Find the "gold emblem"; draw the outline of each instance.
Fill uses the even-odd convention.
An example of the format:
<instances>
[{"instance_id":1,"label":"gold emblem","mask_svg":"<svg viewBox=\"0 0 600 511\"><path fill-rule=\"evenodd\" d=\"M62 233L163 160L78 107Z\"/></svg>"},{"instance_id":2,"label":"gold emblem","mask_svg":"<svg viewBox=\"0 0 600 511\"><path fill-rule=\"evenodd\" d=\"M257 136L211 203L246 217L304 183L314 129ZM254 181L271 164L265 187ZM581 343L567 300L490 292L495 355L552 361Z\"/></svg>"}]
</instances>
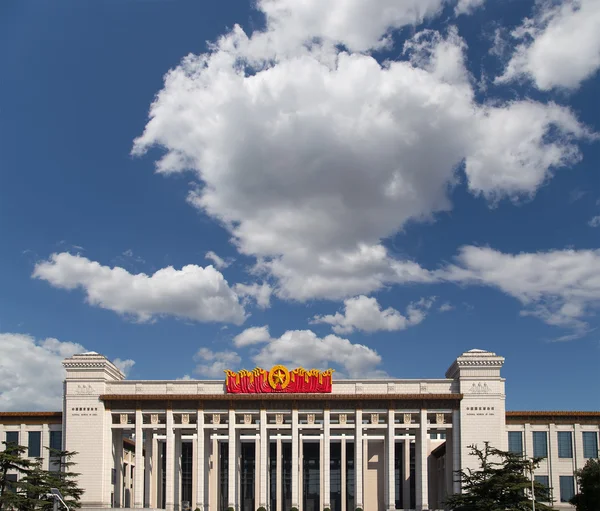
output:
<instances>
[{"instance_id":1,"label":"gold emblem","mask_svg":"<svg viewBox=\"0 0 600 511\"><path fill-rule=\"evenodd\" d=\"M268 375L268 381L271 387L275 390L279 384L281 389L285 389L290 382L290 374L288 370L285 366L281 365L275 365L271 370Z\"/></svg>"}]
</instances>

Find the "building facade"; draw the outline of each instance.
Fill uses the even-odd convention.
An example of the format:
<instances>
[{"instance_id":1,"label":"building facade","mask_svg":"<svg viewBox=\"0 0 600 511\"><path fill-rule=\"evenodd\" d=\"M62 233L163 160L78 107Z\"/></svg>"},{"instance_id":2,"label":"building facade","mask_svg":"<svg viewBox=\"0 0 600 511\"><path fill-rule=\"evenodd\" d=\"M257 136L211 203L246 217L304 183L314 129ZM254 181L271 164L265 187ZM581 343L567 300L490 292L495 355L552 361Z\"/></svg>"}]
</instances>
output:
<instances>
[{"instance_id":1,"label":"building facade","mask_svg":"<svg viewBox=\"0 0 600 511\"><path fill-rule=\"evenodd\" d=\"M76 452L84 508L149 508L179 511L198 508L202 511L254 511L262 506L269 511L289 511L293 506L300 511L355 511L356 507L368 511L442 509L447 495L461 490L454 473L461 468L478 468L467 446L487 442L495 447L547 458L535 473L536 479L552 488L556 507L570 509L566 501L575 491L574 470L583 467L588 457L597 457L600 412L505 412L505 383L500 374L504 359L491 352L472 350L457 357L442 379L337 380L329 372L290 370L281 366L268 370L228 372L225 381L129 381L107 358L95 353L77 354L65 361L64 405L62 414L49 415L46 426L42 415L0 413L0 432L8 439L32 442L29 431L40 431L40 445L52 444L51 432L60 432L64 449Z\"/></svg>"}]
</instances>

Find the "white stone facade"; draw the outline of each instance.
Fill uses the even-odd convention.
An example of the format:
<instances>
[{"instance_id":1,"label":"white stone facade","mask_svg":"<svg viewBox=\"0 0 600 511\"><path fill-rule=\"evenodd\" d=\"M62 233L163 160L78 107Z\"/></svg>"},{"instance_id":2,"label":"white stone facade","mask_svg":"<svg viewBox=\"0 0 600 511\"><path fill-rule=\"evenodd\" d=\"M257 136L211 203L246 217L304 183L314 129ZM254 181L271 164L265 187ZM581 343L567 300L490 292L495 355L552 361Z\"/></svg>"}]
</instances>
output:
<instances>
[{"instance_id":1,"label":"white stone facade","mask_svg":"<svg viewBox=\"0 0 600 511\"><path fill-rule=\"evenodd\" d=\"M0 412L0 432L41 428L41 432L62 427L63 448L76 452L84 508L161 508L172 511L198 508L202 511L254 511L262 506L268 511L321 511L328 507L332 511L387 511L395 509L441 509L447 494L461 490L453 472L461 468L477 468L476 462L469 454L468 445L487 442L503 450L509 447L508 432L512 432L513 449L521 431L523 450L529 457L533 455L533 431L548 432L548 457L535 475L546 477L558 501L567 481L565 477L584 464L583 433L595 433L597 446L600 413L505 412L505 383L500 374L504 359L490 352L472 350L455 359L444 379L334 380L331 394L227 394L224 381L128 381L110 361L95 353L76 355L64 361L66 375L62 421L44 425L40 416L31 424L13 424ZM565 458L566 436L561 436L561 458L558 454L557 431L572 432L572 458ZM589 455L591 435L584 437ZM557 507L570 507L557 501Z\"/></svg>"}]
</instances>

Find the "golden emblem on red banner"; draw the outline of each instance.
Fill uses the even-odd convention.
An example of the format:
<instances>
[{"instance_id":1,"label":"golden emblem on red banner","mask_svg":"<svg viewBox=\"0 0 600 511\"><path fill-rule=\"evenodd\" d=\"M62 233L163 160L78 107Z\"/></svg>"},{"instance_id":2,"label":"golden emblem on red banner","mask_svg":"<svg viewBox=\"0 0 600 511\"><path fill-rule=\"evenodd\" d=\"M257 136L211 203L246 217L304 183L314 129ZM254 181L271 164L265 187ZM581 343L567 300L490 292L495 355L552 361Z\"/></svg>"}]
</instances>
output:
<instances>
[{"instance_id":1,"label":"golden emblem on red banner","mask_svg":"<svg viewBox=\"0 0 600 511\"><path fill-rule=\"evenodd\" d=\"M316 369L306 370L302 368L297 368L290 371L284 365L275 365L269 372L261 368L256 368L250 371L246 370L241 370L237 372L226 370L226 388L228 393L330 393L332 388L332 378L333 368L322 371Z\"/></svg>"}]
</instances>

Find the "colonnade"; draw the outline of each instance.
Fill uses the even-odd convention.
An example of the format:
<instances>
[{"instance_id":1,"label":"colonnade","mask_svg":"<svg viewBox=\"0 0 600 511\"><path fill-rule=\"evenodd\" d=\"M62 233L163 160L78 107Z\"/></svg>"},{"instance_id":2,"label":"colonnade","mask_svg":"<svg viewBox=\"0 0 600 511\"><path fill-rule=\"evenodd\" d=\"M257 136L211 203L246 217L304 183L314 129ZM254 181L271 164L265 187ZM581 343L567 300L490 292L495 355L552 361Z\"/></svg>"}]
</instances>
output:
<instances>
[{"instance_id":1,"label":"colonnade","mask_svg":"<svg viewBox=\"0 0 600 511\"><path fill-rule=\"evenodd\" d=\"M408 409L367 407L342 409L254 408L235 409L179 408L171 404L146 409L141 402L135 410L109 408L105 411L108 438L105 470L113 471L113 484L105 486L112 492L104 497L107 507L124 507L123 483L128 476L123 469L127 449L134 462L132 508L164 508L168 511L182 511L187 507L204 511L220 511L231 507L238 511L254 511L261 506L270 511L288 511L292 505L302 511L320 511L328 507L335 511L354 511L356 507L369 511L401 509L430 509L431 477L428 462L434 443L429 439L432 432L445 433L445 469L443 487L448 494L456 490L452 471L460 469L458 409ZM318 487L318 500L313 496L311 484ZM414 445L414 466L411 471L411 445ZM332 460L336 471L332 489Z\"/></svg>"}]
</instances>

